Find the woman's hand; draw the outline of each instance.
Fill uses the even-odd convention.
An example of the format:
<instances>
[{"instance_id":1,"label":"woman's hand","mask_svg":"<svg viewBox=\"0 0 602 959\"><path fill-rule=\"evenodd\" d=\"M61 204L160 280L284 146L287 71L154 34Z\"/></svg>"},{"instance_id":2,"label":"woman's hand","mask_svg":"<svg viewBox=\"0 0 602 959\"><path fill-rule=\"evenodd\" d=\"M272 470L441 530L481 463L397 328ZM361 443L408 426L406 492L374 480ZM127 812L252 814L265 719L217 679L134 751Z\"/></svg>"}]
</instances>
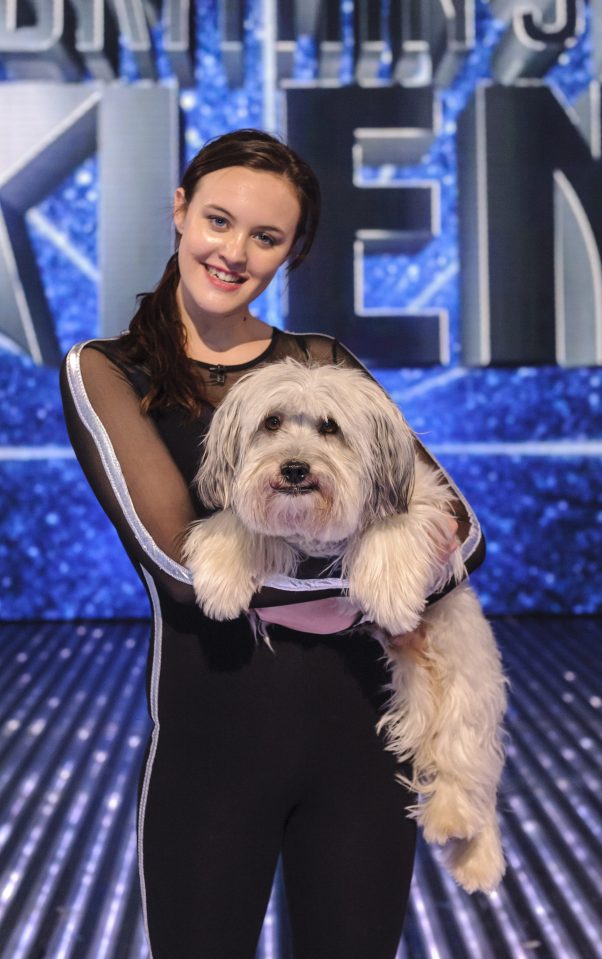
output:
<instances>
[{"instance_id":1,"label":"woman's hand","mask_svg":"<svg viewBox=\"0 0 602 959\"><path fill-rule=\"evenodd\" d=\"M426 626L422 621L414 630L394 636L390 636L387 641L387 644L406 653L418 655L424 650L426 642Z\"/></svg>"},{"instance_id":2,"label":"woman's hand","mask_svg":"<svg viewBox=\"0 0 602 959\"><path fill-rule=\"evenodd\" d=\"M446 565L451 556L460 545L457 535L459 526L455 518L450 515L445 517L449 530L448 537L438 544L438 554L442 565Z\"/></svg>"}]
</instances>

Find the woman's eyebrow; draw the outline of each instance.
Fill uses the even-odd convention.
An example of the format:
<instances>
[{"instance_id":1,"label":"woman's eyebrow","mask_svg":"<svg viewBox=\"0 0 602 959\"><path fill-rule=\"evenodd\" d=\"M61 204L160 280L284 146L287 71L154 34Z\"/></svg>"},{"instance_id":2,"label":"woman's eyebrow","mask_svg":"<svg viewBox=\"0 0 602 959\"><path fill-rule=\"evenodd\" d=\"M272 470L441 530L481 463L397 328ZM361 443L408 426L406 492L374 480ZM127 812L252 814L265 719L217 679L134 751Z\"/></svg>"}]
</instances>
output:
<instances>
[{"instance_id":1,"label":"woman's eyebrow","mask_svg":"<svg viewBox=\"0 0 602 959\"><path fill-rule=\"evenodd\" d=\"M233 218L232 214L227 209L212 203L208 203L204 208L215 210L227 215L228 217ZM260 230L284 233L284 231L279 227L271 225L257 225L254 229Z\"/></svg>"},{"instance_id":2,"label":"woman's eyebrow","mask_svg":"<svg viewBox=\"0 0 602 959\"><path fill-rule=\"evenodd\" d=\"M227 209L220 206L216 204L209 203L204 205L206 209L210 208L218 211L225 214L229 217L232 217L232 214Z\"/></svg>"}]
</instances>

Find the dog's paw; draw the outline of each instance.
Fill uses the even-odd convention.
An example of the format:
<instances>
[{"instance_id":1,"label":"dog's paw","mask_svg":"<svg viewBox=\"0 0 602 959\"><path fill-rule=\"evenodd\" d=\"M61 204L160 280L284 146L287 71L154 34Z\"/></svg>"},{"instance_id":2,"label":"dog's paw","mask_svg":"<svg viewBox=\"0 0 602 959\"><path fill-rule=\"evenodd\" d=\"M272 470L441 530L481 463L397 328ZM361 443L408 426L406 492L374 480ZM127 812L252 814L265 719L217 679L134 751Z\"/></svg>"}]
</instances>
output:
<instances>
[{"instance_id":1,"label":"dog's paw","mask_svg":"<svg viewBox=\"0 0 602 959\"><path fill-rule=\"evenodd\" d=\"M428 843L444 844L453 838L469 840L476 836L483 827L483 819L472 806L470 792L462 788L458 783L438 779L431 795L419 804L417 819L423 830L424 837Z\"/></svg>"},{"instance_id":2,"label":"dog's paw","mask_svg":"<svg viewBox=\"0 0 602 959\"><path fill-rule=\"evenodd\" d=\"M253 563L254 555L249 545L252 541L239 522L228 510L194 524L188 534L185 542L184 553L191 574L197 602L208 617L218 620L235 619L248 608L252 597L258 586L258 563Z\"/></svg>"},{"instance_id":3,"label":"dog's paw","mask_svg":"<svg viewBox=\"0 0 602 959\"><path fill-rule=\"evenodd\" d=\"M247 610L256 587L255 579L237 563L233 562L225 567L216 563L209 555L190 565L197 603L208 617L218 620L229 620L237 618L243 611Z\"/></svg>"},{"instance_id":4,"label":"dog's paw","mask_svg":"<svg viewBox=\"0 0 602 959\"><path fill-rule=\"evenodd\" d=\"M479 891L487 893L494 891L499 884L505 872L505 863L497 821L493 818L485 826L481 832L469 840L454 839L447 844L442 852L444 865L456 881L469 893Z\"/></svg>"},{"instance_id":5,"label":"dog's paw","mask_svg":"<svg viewBox=\"0 0 602 959\"><path fill-rule=\"evenodd\" d=\"M428 579L413 576L410 563L400 561L404 550L398 548L394 537L382 522L365 533L360 542L352 551L347 569L350 597L357 602L372 621L392 635L408 633L418 627L426 600ZM386 532L381 535L381 526Z\"/></svg>"},{"instance_id":6,"label":"dog's paw","mask_svg":"<svg viewBox=\"0 0 602 959\"><path fill-rule=\"evenodd\" d=\"M418 626L429 594L441 571L441 563L435 541L429 534L430 526L422 527L420 517L411 510L409 514L398 515L373 523L350 548L345 564L351 598L357 601L374 622L393 635L410 632Z\"/></svg>"},{"instance_id":7,"label":"dog's paw","mask_svg":"<svg viewBox=\"0 0 602 959\"><path fill-rule=\"evenodd\" d=\"M230 583L224 584L205 597L201 604L203 611L209 618L221 621L237 619L244 611L249 609L251 599L255 590L254 583L243 584L239 582L236 586Z\"/></svg>"}]
</instances>

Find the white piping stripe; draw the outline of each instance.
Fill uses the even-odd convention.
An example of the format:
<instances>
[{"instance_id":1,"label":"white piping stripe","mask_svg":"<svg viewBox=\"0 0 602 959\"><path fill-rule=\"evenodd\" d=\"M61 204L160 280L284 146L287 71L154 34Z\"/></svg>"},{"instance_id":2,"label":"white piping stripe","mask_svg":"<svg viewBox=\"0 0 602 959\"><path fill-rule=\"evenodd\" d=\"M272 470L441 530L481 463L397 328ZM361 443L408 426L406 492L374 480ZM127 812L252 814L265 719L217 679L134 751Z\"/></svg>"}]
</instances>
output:
<instances>
[{"instance_id":1,"label":"white piping stripe","mask_svg":"<svg viewBox=\"0 0 602 959\"><path fill-rule=\"evenodd\" d=\"M447 472L435 457L430 448L427 451L425 446L425 450L444 476L451 489L464 506L470 523L470 530L468 536L461 546L461 553L462 559L465 565L477 548L482 538L481 527L475 513L468 502L459 489L454 483ZM349 355L353 357L357 363L366 373L372 379L378 383L375 379L352 352L348 350ZM423 446L418 436L416 441Z\"/></svg>"},{"instance_id":2,"label":"white piping stripe","mask_svg":"<svg viewBox=\"0 0 602 959\"><path fill-rule=\"evenodd\" d=\"M449 485L465 508L470 524L470 530L466 539L461 543L460 548L461 557L465 565L476 550L482 539L481 527L476 515L468 502L460 490L453 482L451 478L443 466L436 458L432 450L429 448L428 453L433 462L437 465L445 477Z\"/></svg>"},{"instance_id":3,"label":"white piping stripe","mask_svg":"<svg viewBox=\"0 0 602 959\"><path fill-rule=\"evenodd\" d=\"M341 578L307 579L299 579L282 575L274 575L264 581L264 586L294 592L315 590L320 591L331 589L346 589L348 586L348 580Z\"/></svg>"},{"instance_id":4,"label":"white piping stripe","mask_svg":"<svg viewBox=\"0 0 602 959\"><path fill-rule=\"evenodd\" d=\"M72 397L81 420L88 430L95 444L111 487L126 519L136 538L152 562L165 572L178 581L192 584L192 577L190 571L176 562L160 549L142 523L135 510L121 468L106 430L89 401L81 373L80 359L81 351L86 346L85 342L72 348L67 357L67 375Z\"/></svg>"},{"instance_id":5,"label":"white piping stripe","mask_svg":"<svg viewBox=\"0 0 602 959\"><path fill-rule=\"evenodd\" d=\"M151 775L158 744L159 731L158 694L162 655L162 620L160 603L154 581L148 572L141 566L140 568L144 577L150 595L153 612L153 651L150 684L149 706L153 727L148 755L145 768L138 812L138 864L144 926L149 946L150 959L152 959L148 923L145 880L144 875L144 860L143 837L145 815Z\"/></svg>"}]
</instances>

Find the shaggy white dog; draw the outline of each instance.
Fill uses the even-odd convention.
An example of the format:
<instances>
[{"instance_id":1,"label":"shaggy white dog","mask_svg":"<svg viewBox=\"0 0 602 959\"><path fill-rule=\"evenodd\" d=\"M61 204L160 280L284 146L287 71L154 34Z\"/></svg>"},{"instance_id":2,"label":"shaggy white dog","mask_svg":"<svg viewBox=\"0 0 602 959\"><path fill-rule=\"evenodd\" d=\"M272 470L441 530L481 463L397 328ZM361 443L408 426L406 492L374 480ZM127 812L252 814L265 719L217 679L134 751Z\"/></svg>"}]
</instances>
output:
<instances>
[{"instance_id":1,"label":"shaggy white dog","mask_svg":"<svg viewBox=\"0 0 602 959\"><path fill-rule=\"evenodd\" d=\"M398 409L378 385L361 371L331 366L307 366L288 360L254 370L234 385L213 417L197 479L200 498L220 511L192 526L184 546L199 604L209 617L224 621L248 611L253 594L274 575L293 575L304 556L338 556L350 599L360 607L384 647L391 669L391 698L377 729L385 731L388 746L401 761L412 760L413 777L409 784L420 796L411 813L422 826L427 841L443 845L444 862L466 891L493 890L505 872L495 808L496 794L503 763L501 722L505 708L505 682L495 641L472 589L464 583L427 608L427 596L465 575L460 549L448 551L453 496L444 476L416 458L414 436Z\"/></svg>"}]
</instances>

